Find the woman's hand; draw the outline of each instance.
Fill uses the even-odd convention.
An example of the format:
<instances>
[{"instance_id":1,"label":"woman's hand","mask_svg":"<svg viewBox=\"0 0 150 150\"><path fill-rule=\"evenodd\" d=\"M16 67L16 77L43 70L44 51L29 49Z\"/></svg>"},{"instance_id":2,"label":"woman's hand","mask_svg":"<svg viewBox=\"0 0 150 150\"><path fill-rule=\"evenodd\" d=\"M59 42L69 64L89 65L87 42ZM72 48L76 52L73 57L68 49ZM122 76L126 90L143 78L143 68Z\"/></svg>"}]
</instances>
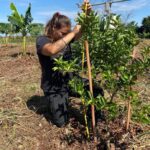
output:
<instances>
[{"instance_id":1,"label":"woman's hand","mask_svg":"<svg viewBox=\"0 0 150 150\"><path fill-rule=\"evenodd\" d=\"M81 29L81 25L76 25L73 30L72 32L75 33L76 36L79 32L80 34Z\"/></svg>"}]
</instances>

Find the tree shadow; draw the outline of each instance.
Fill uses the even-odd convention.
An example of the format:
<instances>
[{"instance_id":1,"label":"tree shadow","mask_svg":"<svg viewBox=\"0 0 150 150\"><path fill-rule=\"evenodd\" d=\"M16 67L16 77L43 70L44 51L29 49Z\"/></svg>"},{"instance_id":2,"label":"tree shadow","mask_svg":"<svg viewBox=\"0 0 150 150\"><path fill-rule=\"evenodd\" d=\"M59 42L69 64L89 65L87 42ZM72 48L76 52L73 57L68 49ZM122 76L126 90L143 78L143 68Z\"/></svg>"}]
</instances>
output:
<instances>
[{"instance_id":1,"label":"tree shadow","mask_svg":"<svg viewBox=\"0 0 150 150\"><path fill-rule=\"evenodd\" d=\"M48 103L45 99L44 96L41 96L35 95L31 97L30 97L26 103L28 108L29 109L37 113L38 114L42 114L47 111L48 111L48 106L47 108Z\"/></svg>"},{"instance_id":2,"label":"tree shadow","mask_svg":"<svg viewBox=\"0 0 150 150\"><path fill-rule=\"evenodd\" d=\"M1 48L16 48L17 46L17 44L3 44L2 43Z\"/></svg>"},{"instance_id":3,"label":"tree shadow","mask_svg":"<svg viewBox=\"0 0 150 150\"><path fill-rule=\"evenodd\" d=\"M35 56L34 53L28 52L27 51L24 55L22 52L17 52L19 53L15 53L11 55L11 57L16 58L22 56Z\"/></svg>"},{"instance_id":4,"label":"tree shadow","mask_svg":"<svg viewBox=\"0 0 150 150\"><path fill-rule=\"evenodd\" d=\"M41 96L35 95L31 97L27 100L26 104L29 110L31 110L35 112L36 114L43 115L48 122L52 121L51 120L50 112L49 111L49 107L48 109L49 105L50 105L48 100L43 96ZM79 109L73 107L72 104L69 104L68 110L69 112L70 117L74 117L77 120L82 124L84 124L84 121L83 116Z\"/></svg>"}]
</instances>

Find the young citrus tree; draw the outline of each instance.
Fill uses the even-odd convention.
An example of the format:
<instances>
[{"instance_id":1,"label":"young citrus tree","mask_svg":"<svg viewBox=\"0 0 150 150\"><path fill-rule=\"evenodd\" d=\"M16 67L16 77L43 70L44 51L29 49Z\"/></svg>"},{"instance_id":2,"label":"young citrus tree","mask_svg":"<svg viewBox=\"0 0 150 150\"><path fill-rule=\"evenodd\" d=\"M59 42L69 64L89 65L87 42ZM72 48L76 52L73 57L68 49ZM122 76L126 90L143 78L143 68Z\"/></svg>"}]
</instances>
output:
<instances>
[{"instance_id":1,"label":"young citrus tree","mask_svg":"<svg viewBox=\"0 0 150 150\"><path fill-rule=\"evenodd\" d=\"M120 16L112 15L99 18L96 13L91 12L91 14L86 18L82 12L77 19L78 23L82 25L83 29L83 39L85 38L89 39L90 50L90 54L92 62L93 68L93 73L95 77L101 76L97 80L101 81L101 85L105 91L107 91L108 95L106 99L108 103L113 103L114 97L119 96L124 99L128 102L127 110L128 112L126 129L130 128L129 127L129 121L131 117L131 106L130 104L134 98L135 94L132 88L136 83L138 76L145 72L149 66L149 61L150 61L149 57L150 53L149 48L140 53L142 55L141 59L134 59L132 55L133 53L134 45L135 47L138 43L137 35L135 33L134 28L130 27L126 27L121 21ZM78 51L82 51L82 46L78 47ZM114 110L110 109L113 113L116 108L112 104ZM98 103L95 100L94 103ZM108 108L106 104L106 108ZM81 42L82 43L82 39Z\"/></svg>"},{"instance_id":2,"label":"young citrus tree","mask_svg":"<svg viewBox=\"0 0 150 150\"><path fill-rule=\"evenodd\" d=\"M109 112L109 118L113 118L117 115L123 115L126 119L126 130L128 130L130 121L133 113L135 118L135 112L131 113L131 106L134 107L134 112L137 108L134 105L138 99L136 92L133 88L136 84L138 77L145 73L150 65L150 48L145 48L141 53L141 58L134 58L134 48L138 43L138 39L134 29L132 26L127 26L122 23L120 16L114 15L114 14L107 16L99 16L96 12L92 11L87 16L83 13L78 14L76 21L82 25L82 33L83 35L81 39L75 43L73 53L74 57L77 61L73 63L83 64L86 71L87 71L87 66L84 65L87 60L84 57L84 50L83 43L86 38L89 43L90 56L92 65L92 73L94 78L105 91L105 95L104 97L100 94L96 98L91 95L89 91L85 90L81 79L79 82L76 78L70 82L72 86L76 92L80 93L81 97L84 97L86 106L93 105L100 110L104 110ZM123 100L128 105L123 106L118 103L118 101ZM82 72L81 65L78 65L78 73ZM144 115L141 111L143 119L148 117L147 113ZM121 107L123 111L119 112ZM64 69L58 68L62 71ZM73 68L75 65L72 65Z\"/></svg>"},{"instance_id":3,"label":"young citrus tree","mask_svg":"<svg viewBox=\"0 0 150 150\"><path fill-rule=\"evenodd\" d=\"M33 20L31 13L31 4L29 4L29 7L28 7L24 16L21 13L20 15L16 7L12 2L10 5L10 9L12 10L12 14L9 16L8 17L8 21L12 24L13 28L16 33L20 33L22 34L23 42L23 53L25 56L26 50L26 37L29 32L30 32L31 28L31 24Z\"/></svg>"}]
</instances>

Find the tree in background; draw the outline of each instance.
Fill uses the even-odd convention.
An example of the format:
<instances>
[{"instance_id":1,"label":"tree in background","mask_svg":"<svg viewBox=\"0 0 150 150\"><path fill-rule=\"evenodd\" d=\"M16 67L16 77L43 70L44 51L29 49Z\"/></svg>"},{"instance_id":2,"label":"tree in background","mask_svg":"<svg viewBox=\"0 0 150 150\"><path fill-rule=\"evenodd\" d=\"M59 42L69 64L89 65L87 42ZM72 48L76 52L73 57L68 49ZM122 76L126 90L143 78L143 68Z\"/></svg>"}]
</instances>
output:
<instances>
[{"instance_id":1,"label":"tree in background","mask_svg":"<svg viewBox=\"0 0 150 150\"><path fill-rule=\"evenodd\" d=\"M150 16L146 17L145 17L142 22L142 25L144 29L144 32L149 33L150 33Z\"/></svg>"},{"instance_id":2,"label":"tree in background","mask_svg":"<svg viewBox=\"0 0 150 150\"><path fill-rule=\"evenodd\" d=\"M136 28L136 31L141 38L150 38L150 16L143 18L142 23L142 25L141 26Z\"/></svg>"},{"instance_id":3,"label":"tree in background","mask_svg":"<svg viewBox=\"0 0 150 150\"><path fill-rule=\"evenodd\" d=\"M29 5L24 16L21 13L20 15L16 7L12 2L10 5L10 9L12 10L12 14L9 16L8 17L8 21L12 24L14 32L19 33L21 33L23 38L23 55L25 55L26 51L26 37L29 32L30 34L31 28L31 24L33 20L31 13L31 4L29 4Z\"/></svg>"},{"instance_id":4,"label":"tree in background","mask_svg":"<svg viewBox=\"0 0 150 150\"><path fill-rule=\"evenodd\" d=\"M0 33L5 35L5 39L6 47L8 44L8 35L12 33L12 27L10 23L0 23Z\"/></svg>"},{"instance_id":5,"label":"tree in background","mask_svg":"<svg viewBox=\"0 0 150 150\"><path fill-rule=\"evenodd\" d=\"M134 21L129 22L126 26L126 27L130 27L135 31L139 30L138 29L138 24Z\"/></svg>"},{"instance_id":6,"label":"tree in background","mask_svg":"<svg viewBox=\"0 0 150 150\"><path fill-rule=\"evenodd\" d=\"M145 17L142 22L142 26L140 28L141 32L142 31L144 38L150 38L150 16L146 17Z\"/></svg>"},{"instance_id":7,"label":"tree in background","mask_svg":"<svg viewBox=\"0 0 150 150\"><path fill-rule=\"evenodd\" d=\"M40 23L33 23L32 25L31 23L31 28L30 35L33 36L38 36L43 34L44 29L44 25Z\"/></svg>"}]
</instances>

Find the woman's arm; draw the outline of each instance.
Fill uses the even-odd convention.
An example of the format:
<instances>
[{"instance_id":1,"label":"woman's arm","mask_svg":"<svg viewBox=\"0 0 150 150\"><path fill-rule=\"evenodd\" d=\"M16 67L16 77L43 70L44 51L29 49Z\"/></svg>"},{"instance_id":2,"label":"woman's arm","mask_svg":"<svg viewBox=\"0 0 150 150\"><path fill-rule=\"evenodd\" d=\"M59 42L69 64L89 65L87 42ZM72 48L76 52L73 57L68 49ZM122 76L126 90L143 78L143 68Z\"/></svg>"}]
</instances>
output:
<instances>
[{"instance_id":1,"label":"woman's arm","mask_svg":"<svg viewBox=\"0 0 150 150\"><path fill-rule=\"evenodd\" d=\"M64 48L65 48L68 43L70 43L70 42L74 37L75 39L75 37L80 31L81 26L79 25L77 25L73 30L73 31L69 33L64 37L57 41L53 43L49 43L45 45L44 46L42 49L42 51L41 51L43 55L50 56L57 54L59 52Z\"/></svg>"}]
</instances>

